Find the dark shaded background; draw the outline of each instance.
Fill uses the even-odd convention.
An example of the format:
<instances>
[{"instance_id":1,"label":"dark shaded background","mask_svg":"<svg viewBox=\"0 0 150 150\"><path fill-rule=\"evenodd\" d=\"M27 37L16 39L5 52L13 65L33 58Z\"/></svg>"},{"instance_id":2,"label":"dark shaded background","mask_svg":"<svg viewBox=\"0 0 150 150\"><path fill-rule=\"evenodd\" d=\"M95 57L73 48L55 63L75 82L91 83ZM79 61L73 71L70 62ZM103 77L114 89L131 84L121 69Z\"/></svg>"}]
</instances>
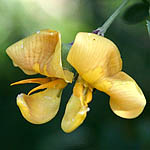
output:
<instances>
[{"instance_id":1,"label":"dark shaded background","mask_svg":"<svg viewBox=\"0 0 150 150\"><path fill-rule=\"evenodd\" d=\"M92 150L113 150L125 150L129 149L134 150L150 150L150 105L149 101L150 95L150 90L149 86L150 82L150 40L147 32L145 20L142 20L135 24L129 24L127 21L123 20L123 14L127 8L136 3L141 2L141 0L134 0L128 4L119 17L115 21L109 29L105 36L107 37L116 43L120 50L123 61L123 70L133 77L141 87L147 100L147 105L143 113L138 118L130 120L123 119L115 115L111 110L109 106L109 96L101 92L97 91L94 94L93 100L89 106L91 110L83 124L75 131L69 134L63 132L60 127L61 120L65 109L66 104L72 91L72 86L70 85L64 90L60 109L56 117L51 121L42 125L33 125L24 120L16 104L16 96L22 92L27 93L34 85L19 85L14 87L10 87L9 84L16 81L30 77L26 75L19 69L14 67L5 52L6 48L13 43L39 30L50 28L61 32L63 42L71 42L79 31L83 31L90 32L100 26L113 12L121 2L121 0L57 0L59 1L51 0L0 0L0 86L0 116L1 120L0 125L0 149L11 150Z\"/></svg>"}]
</instances>

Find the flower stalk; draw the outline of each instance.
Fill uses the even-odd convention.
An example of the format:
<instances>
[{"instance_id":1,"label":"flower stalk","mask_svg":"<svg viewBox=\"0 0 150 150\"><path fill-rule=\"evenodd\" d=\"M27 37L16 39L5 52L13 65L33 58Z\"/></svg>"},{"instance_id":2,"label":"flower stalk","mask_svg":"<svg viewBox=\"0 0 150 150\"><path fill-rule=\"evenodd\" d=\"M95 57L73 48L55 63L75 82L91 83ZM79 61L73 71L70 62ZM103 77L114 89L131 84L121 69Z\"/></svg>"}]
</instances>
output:
<instances>
[{"instance_id":1,"label":"flower stalk","mask_svg":"<svg viewBox=\"0 0 150 150\"><path fill-rule=\"evenodd\" d=\"M105 34L107 30L115 19L120 13L121 11L128 2L130 0L124 0L122 3L116 10L106 21L102 26L93 31L93 33L97 33L96 34L104 36L104 34Z\"/></svg>"}]
</instances>

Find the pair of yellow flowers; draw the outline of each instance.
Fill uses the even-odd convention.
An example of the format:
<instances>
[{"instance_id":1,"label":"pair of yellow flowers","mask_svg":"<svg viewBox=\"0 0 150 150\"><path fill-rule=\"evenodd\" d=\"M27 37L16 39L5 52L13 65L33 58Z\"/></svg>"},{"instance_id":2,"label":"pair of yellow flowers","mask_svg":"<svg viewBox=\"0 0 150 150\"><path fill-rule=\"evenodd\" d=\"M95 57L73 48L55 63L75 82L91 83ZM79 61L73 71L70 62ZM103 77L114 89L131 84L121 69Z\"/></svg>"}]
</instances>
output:
<instances>
[{"instance_id":1,"label":"pair of yellow flowers","mask_svg":"<svg viewBox=\"0 0 150 150\"><path fill-rule=\"evenodd\" d=\"M73 89L73 93L66 107L65 113L61 125L62 129L66 132L70 132L77 128L85 120L88 110L89 112L88 104L92 99L92 95L93 87L100 91L104 92L110 96L110 106L113 112L117 115L124 118L134 118L141 114L146 104L145 98L141 90L135 81L128 75L122 71L122 62L119 51L114 43L104 37L91 33L87 33L80 32L77 35L67 57L67 61L75 68L79 75L77 80ZM49 121L54 118L58 111L60 103L62 91L65 86L73 81L74 74L68 70L62 67L61 50L61 38L60 33L52 30L43 30L32 35L10 46L6 51L9 56L13 61L14 65L23 70L25 74L31 75L39 73L47 77L45 78L39 78L23 80L12 84L37 83L41 85L31 90L28 94L19 94L17 97L17 103L24 118L30 122L36 124L41 124ZM45 88L45 90L32 94L31 93Z\"/></svg>"}]
</instances>

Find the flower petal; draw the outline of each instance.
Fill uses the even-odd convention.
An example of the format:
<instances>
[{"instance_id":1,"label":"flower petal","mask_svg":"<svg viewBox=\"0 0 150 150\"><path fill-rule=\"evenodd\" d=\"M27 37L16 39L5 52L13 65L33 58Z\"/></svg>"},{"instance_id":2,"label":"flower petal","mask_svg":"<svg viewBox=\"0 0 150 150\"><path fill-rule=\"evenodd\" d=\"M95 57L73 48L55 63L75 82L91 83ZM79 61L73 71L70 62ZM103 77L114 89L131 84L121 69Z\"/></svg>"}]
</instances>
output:
<instances>
[{"instance_id":1,"label":"flower petal","mask_svg":"<svg viewBox=\"0 0 150 150\"><path fill-rule=\"evenodd\" d=\"M119 51L115 44L111 41L101 36L96 35L96 34L89 33L85 33L79 32L81 33L78 33L75 39L74 43L69 52L67 59L69 63L73 66L84 80L91 84L95 82L99 79L102 79L107 76L111 76L118 72L122 69L122 62Z\"/></svg>"},{"instance_id":2,"label":"flower petal","mask_svg":"<svg viewBox=\"0 0 150 150\"><path fill-rule=\"evenodd\" d=\"M49 121L54 118L58 111L60 103L62 90L53 88L51 89L47 89L41 92L39 92L29 96L30 95L21 94L17 96L17 104L19 107L21 112L25 119L34 124L40 124L45 123Z\"/></svg>"},{"instance_id":3,"label":"flower petal","mask_svg":"<svg viewBox=\"0 0 150 150\"><path fill-rule=\"evenodd\" d=\"M87 106L83 106L79 98L73 95L72 95L66 107L65 113L63 118L62 121L61 126L64 132L68 133L73 131L74 130L80 125L82 124L86 117L88 108Z\"/></svg>"},{"instance_id":4,"label":"flower petal","mask_svg":"<svg viewBox=\"0 0 150 150\"><path fill-rule=\"evenodd\" d=\"M79 75L78 78L76 81L75 85L73 89L73 93L66 107L65 113L63 118L62 121L61 126L64 131L68 133L73 131L74 130L79 126L82 124L86 117L87 113L88 110L89 112L88 104L92 99L92 92L93 90Z\"/></svg>"},{"instance_id":5,"label":"flower petal","mask_svg":"<svg viewBox=\"0 0 150 150\"><path fill-rule=\"evenodd\" d=\"M119 116L121 117L131 119L129 118L134 118L140 115L142 112L146 104L146 100L143 94L143 93L137 84L130 76L123 72L119 72L111 78L108 79L108 81L113 85L108 88L107 88L105 92L109 95L110 95L110 106L113 112Z\"/></svg>"},{"instance_id":6,"label":"flower petal","mask_svg":"<svg viewBox=\"0 0 150 150\"><path fill-rule=\"evenodd\" d=\"M36 33L18 42L7 48L6 52L13 61L14 64L20 68L27 74L35 74L39 73L45 75L49 77L55 77L64 79L67 82L71 82L73 77L73 73L70 72L66 74L63 69L62 67L61 56L61 37L60 33L52 30L43 30L41 31Z\"/></svg>"}]
</instances>

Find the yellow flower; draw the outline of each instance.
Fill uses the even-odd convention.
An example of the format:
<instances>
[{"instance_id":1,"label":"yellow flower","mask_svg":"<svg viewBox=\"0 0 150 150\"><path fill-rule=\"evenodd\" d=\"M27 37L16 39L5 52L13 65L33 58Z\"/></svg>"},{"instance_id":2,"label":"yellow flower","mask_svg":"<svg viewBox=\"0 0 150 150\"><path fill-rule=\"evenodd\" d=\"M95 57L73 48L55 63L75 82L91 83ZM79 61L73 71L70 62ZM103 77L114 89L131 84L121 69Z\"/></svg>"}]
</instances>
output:
<instances>
[{"instance_id":1,"label":"yellow flower","mask_svg":"<svg viewBox=\"0 0 150 150\"><path fill-rule=\"evenodd\" d=\"M135 81L128 75L122 71L122 62L119 51L115 44L111 41L101 36L90 33L78 33L68 55L67 60L76 70L79 74L78 78L73 89L73 93L66 107L65 113L61 125L62 129L67 133L71 132L81 125L85 119L89 110L88 104L92 99L92 94L93 88L106 93L110 96L110 106L113 112L117 115L124 118L134 118L141 114L146 104L145 98L141 90ZM39 74L46 76L45 78L38 78L22 80L11 84L12 85L30 83L38 83L40 85L31 90L27 95L22 93L17 96L17 103L24 118L30 122L36 124L44 123L54 118L58 111L60 103L62 91L68 83L71 83L73 78L73 73L67 70L62 67L61 42L60 33L52 30L42 30L20 41L9 47L6 51L9 56L13 61L14 65L17 66L28 75ZM43 89L46 90L31 94L31 93ZM62 54L66 57L66 55Z\"/></svg>"},{"instance_id":2,"label":"yellow flower","mask_svg":"<svg viewBox=\"0 0 150 150\"><path fill-rule=\"evenodd\" d=\"M23 80L12 84L12 85L28 83L37 83L41 85L31 90L28 95L22 94L18 95L17 100L17 104L19 107L24 118L30 122L35 124L39 124L44 123L52 119L56 115L59 108L62 90L67 84L68 82L72 82L73 75L74 74L67 70L64 70L62 66L61 53L61 38L60 33L52 30L42 30L16 43L9 47L6 51L9 56L13 61L14 65L17 66L27 74L29 75L38 74L38 73L47 77L45 78L39 78ZM46 90L30 95L31 93L41 89L46 89Z\"/></svg>"},{"instance_id":3,"label":"yellow flower","mask_svg":"<svg viewBox=\"0 0 150 150\"><path fill-rule=\"evenodd\" d=\"M117 115L121 117L130 119L139 116L142 112L146 104L145 98L141 90L135 81L128 75L124 72L122 72L122 62L119 51L115 44L107 38L90 33L84 33L80 32L82 33L78 33L72 46L69 52L67 59L70 64L74 67L79 74L79 79L75 85L73 93L67 105L64 117L62 121L62 129L66 132L71 132L76 128L83 122L86 116L88 109L87 103L91 101L92 97L92 88L96 88L97 90L102 91L106 93L110 96L110 106L113 112ZM89 92L90 98L86 98Z\"/></svg>"}]
</instances>

